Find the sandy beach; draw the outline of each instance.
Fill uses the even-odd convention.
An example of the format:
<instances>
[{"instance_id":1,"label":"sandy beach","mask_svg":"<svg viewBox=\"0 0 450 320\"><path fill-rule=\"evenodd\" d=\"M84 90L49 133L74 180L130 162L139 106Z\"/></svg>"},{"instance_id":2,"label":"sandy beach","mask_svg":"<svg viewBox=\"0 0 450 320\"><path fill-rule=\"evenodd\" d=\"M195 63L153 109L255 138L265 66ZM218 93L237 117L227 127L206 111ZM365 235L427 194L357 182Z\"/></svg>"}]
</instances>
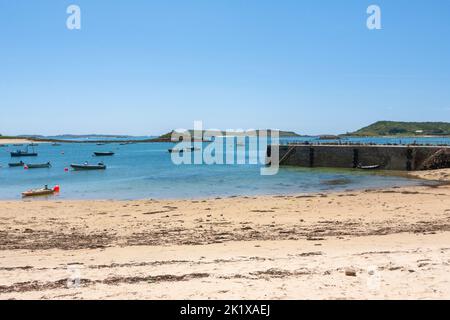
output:
<instances>
[{"instance_id":1,"label":"sandy beach","mask_svg":"<svg viewBox=\"0 0 450 320\"><path fill-rule=\"evenodd\" d=\"M33 141L28 139L16 138L0 138L0 144L23 144L40 143L45 143L41 141Z\"/></svg>"},{"instance_id":2,"label":"sandy beach","mask_svg":"<svg viewBox=\"0 0 450 320\"><path fill-rule=\"evenodd\" d=\"M380 299L450 299L450 185L443 184L308 195L219 198L202 200L78 201L41 200L0 202L0 299ZM448 181L450 170L416 173L425 179Z\"/></svg>"}]
</instances>

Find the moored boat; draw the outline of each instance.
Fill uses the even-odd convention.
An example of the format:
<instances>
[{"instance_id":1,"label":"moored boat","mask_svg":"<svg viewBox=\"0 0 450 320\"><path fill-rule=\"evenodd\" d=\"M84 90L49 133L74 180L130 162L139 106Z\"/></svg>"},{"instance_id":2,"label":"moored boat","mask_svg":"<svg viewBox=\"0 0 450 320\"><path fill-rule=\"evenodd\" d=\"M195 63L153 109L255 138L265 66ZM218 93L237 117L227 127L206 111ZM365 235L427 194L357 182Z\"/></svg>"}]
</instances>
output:
<instances>
[{"instance_id":1,"label":"moored boat","mask_svg":"<svg viewBox=\"0 0 450 320\"><path fill-rule=\"evenodd\" d=\"M365 166L360 164L356 167L359 169L366 170L373 170L378 169L382 166L378 165L369 165Z\"/></svg>"},{"instance_id":2,"label":"moored boat","mask_svg":"<svg viewBox=\"0 0 450 320\"><path fill-rule=\"evenodd\" d=\"M28 146L27 146L25 150L17 150L10 153L11 155L11 157L25 157L38 156L38 154L34 151L34 147L32 152L29 151Z\"/></svg>"},{"instance_id":3,"label":"moored boat","mask_svg":"<svg viewBox=\"0 0 450 320\"><path fill-rule=\"evenodd\" d=\"M173 153L178 152L182 153L183 152L187 152L200 151L201 149L197 147L185 147L187 148L180 149L174 148L168 149L169 153Z\"/></svg>"},{"instance_id":4,"label":"moored boat","mask_svg":"<svg viewBox=\"0 0 450 320\"><path fill-rule=\"evenodd\" d=\"M102 163L98 163L97 165L91 165L87 163L83 164L72 164L70 165L72 169L76 171L87 170L105 170L107 166Z\"/></svg>"},{"instance_id":5,"label":"moored boat","mask_svg":"<svg viewBox=\"0 0 450 320\"><path fill-rule=\"evenodd\" d=\"M94 152L94 155L97 156L112 156L116 153L112 152Z\"/></svg>"},{"instance_id":6,"label":"moored boat","mask_svg":"<svg viewBox=\"0 0 450 320\"><path fill-rule=\"evenodd\" d=\"M26 168L31 169L45 168L49 168L51 167L51 163L49 162L45 163L37 164L26 164Z\"/></svg>"},{"instance_id":7,"label":"moored boat","mask_svg":"<svg viewBox=\"0 0 450 320\"><path fill-rule=\"evenodd\" d=\"M11 167L23 167L25 165L23 161L21 161L17 163L10 163L8 164L10 168Z\"/></svg>"},{"instance_id":8,"label":"moored boat","mask_svg":"<svg viewBox=\"0 0 450 320\"><path fill-rule=\"evenodd\" d=\"M9 153L11 154L11 157L26 157L37 156L39 155L35 152L31 152L19 150Z\"/></svg>"}]
</instances>

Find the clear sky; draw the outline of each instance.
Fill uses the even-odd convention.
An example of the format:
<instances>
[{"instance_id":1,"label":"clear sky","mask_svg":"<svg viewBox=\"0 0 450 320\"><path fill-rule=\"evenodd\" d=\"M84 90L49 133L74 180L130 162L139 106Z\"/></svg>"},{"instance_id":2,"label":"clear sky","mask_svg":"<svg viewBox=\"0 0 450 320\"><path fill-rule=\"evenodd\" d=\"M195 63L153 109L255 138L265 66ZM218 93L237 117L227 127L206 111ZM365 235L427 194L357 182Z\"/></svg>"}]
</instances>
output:
<instances>
[{"instance_id":1,"label":"clear sky","mask_svg":"<svg viewBox=\"0 0 450 320\"><path fill-rule=\"evenodd\" d=\"M379 120L418 121L450 121L450 0L370 0L128 0L42 0L36 1L14 0L0 0L0 134L21 134L102 133L144 135L160 134L174 128L192 128L194 120L203 120L205 128L277 128L309 134L340 133L353 130ZM372 4L380 5L382 12L382 30L368 30L366 26L366 8ZM81 30L66 29L67 6L76 3L81 9Z\"/></svg>"}]
</instances>

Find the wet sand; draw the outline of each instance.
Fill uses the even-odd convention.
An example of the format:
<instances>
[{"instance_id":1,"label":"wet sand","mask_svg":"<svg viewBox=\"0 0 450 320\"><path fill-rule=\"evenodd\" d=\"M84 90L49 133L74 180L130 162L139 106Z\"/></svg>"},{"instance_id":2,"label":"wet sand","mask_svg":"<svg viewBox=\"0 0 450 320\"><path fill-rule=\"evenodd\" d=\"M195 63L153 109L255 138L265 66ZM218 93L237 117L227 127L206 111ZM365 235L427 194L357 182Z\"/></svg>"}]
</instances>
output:
<instances>
[{"instance_id":1,"label":"wet sand","mask_svg":"<svg viewBox=\"0 0 450 320\"><path fill-rule=\"evenodd\" d=\"M328 194L223 198L199 200L83 201L36 200L0 202L0 299L209 299L371 299L375 298L398 299L450 299L450 185L436 185L356 191ZM448 169L428 173L430 179L445 181ZM75 286L72 278L80 279Z\"/></svg>"}]
</instances>

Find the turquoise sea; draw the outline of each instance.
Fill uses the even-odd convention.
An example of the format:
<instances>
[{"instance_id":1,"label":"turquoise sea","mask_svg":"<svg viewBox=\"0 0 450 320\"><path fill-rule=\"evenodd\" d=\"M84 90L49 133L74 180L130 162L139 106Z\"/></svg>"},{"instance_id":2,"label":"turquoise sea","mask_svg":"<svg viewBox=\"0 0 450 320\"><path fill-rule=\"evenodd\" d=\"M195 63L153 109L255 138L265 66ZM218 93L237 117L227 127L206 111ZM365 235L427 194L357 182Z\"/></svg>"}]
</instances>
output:
<instances>
[{"instance_id":1,"label":"turquoise sea","mask_svg":"<svg viewBox=\"0 0 450 320\"><path fill-rule=\"evenodd\" d=\"M268 195L310 193L417 184L418 181L389 173L375 172L364 172L352 170L282 167L276 176L260 176L260 165L173 165L169 150L175 143L140 143L124 145L114 142L99 146L92 143L62 143L59 147L48 144L41 144L35 147L35 151L39 153L39 157L21 158L26 163L42 163L50 161L53 167L47 169L39 169L9 168L7 163L20 161L20 158L11 158L9 152L24 147L10 146L0 148L0 199L21 199L21 192L32 188L39 188L46 184L50 186L60 185L61 191L54 199L143 199L203 198L245 195ZM373 143L401 143L410 143L415 142L421 144L450 144L450 138L348 138L348 142ZM73 163L84 163L86 160L93 164L103 160L108 168L103 171L64 171ZM93 157L93 151L115 151L115 156L101 158ZM281 144L296 141L318 141L313 137L282 139Z\"/></svg>"}]
</instances>

